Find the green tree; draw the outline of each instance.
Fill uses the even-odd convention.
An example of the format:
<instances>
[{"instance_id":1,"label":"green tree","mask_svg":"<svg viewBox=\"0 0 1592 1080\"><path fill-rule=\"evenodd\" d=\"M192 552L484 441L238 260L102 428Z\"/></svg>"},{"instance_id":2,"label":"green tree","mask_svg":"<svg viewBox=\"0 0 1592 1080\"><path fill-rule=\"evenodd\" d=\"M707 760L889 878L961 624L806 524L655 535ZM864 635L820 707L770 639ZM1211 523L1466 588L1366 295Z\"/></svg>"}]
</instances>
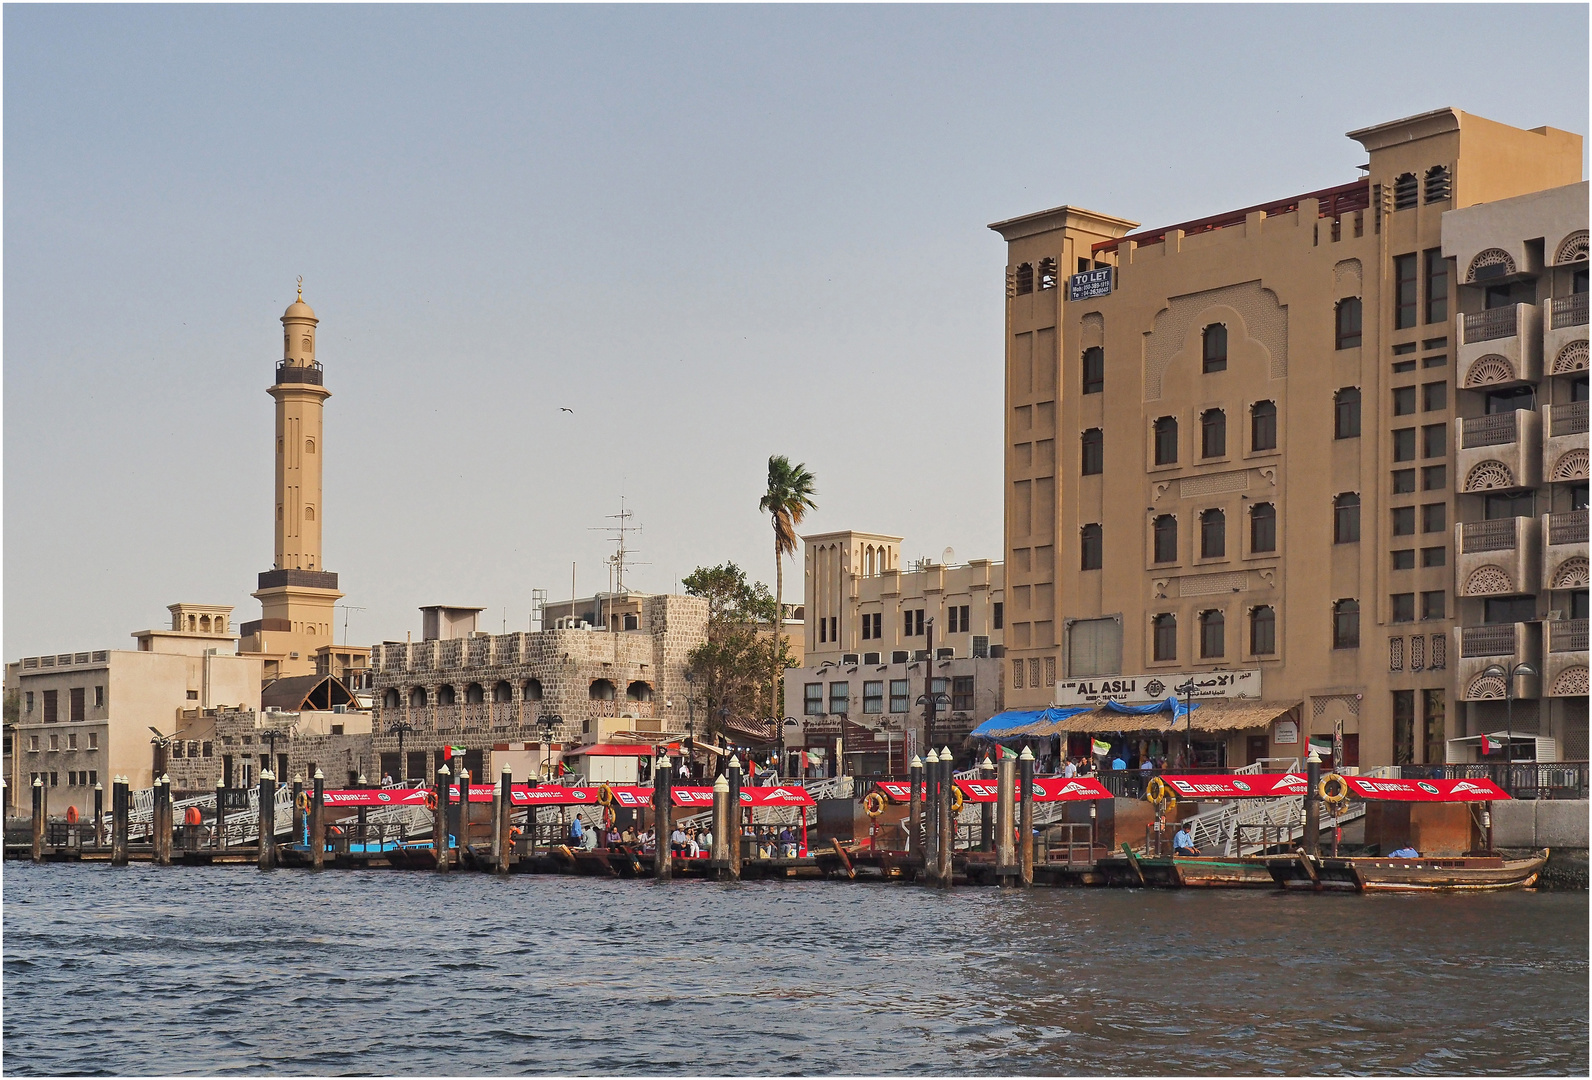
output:
<instances>
[{"instance_id":1,"label":"green tree","mask_svg":"<svg viewBox=\"0 0 1592 1080\"><path fill-rule=\"evenodd\" d=\"M779 699L785 651L783 628L783 557L794 554L796 549L796 527L801 524L807 512L816 508L815 478L802 463L793 465L783 454L769 457L767 490L759 502L759 510L770 515L774 536L776 566L774 651L771 660L775 664L770 692L770 715L778 719L782 714Z\"/></svg>"},{"instance_id":2,"label":"green tree","mask_svg":"<svg viewBox=\"0 0 1592 1080\"><path fill-rule=\"evenodd\" d=\"M705 598L709 605L707 640L688 654L694 693L699 693L706 712L705 731L717 730L720 709L728 708L733 715L756 717L767 697L771 671L789 664L784 648L777 652L768 633L776 617L775 600L763 583L749 581L744 571L732 562L714 567L699 568L681 580L687 594Z\"/></svg>"}]
</instances>

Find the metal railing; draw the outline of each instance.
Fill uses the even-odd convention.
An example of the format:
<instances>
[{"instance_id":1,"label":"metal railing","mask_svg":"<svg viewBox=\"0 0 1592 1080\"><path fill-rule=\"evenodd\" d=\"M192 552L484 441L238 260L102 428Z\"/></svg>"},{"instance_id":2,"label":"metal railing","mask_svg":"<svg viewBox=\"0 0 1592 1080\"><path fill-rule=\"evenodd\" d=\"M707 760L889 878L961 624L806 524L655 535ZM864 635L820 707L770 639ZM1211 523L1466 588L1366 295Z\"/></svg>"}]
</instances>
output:
<instances>
[{"instance_id":1,"label":"metal railing","mask_svg":"<svg viewBox=\"0 0 1592 1080\"><path fill-rule=\"evenodd\" d=\"M1504 307L1494 308L1464 316L1464 342L1471 343L1517 336L1518 331L1518 305L1511 305Z\"/></svg>"},{"instance_id":2,"label":"metal railing","mask_svg":"<svg viewBox=\"0 0 1592 1080\"><path fill-rule=\"evenodd\" d=\"M1515 654L1517 642L1516 623L1463 627L1461 631L1461 655L1465 658L1511 656Z\"/></svg>"},{"instance_id":3,"label":"metal railing","mask_svg":"<svg viewBox=\"0 0 1592 1080\"><path fill-rule=\"evenodd\" d=\"M1095 861L1094 827L1086 823L1062 823L1048 826L1041 835L1040 848L1043 860L1048 863L1065 863L1069 865L1090 864Z\"/></svg>"},{"instance_id":4,"label":"metal railing","mask_svg":"<svg viewBox=\"0 0 1592 1080\"><path fill-rule=\"evenodd\" d=\"M323 381L323 370L318 361L309 366L298 366L285 363L278 363L276 370L277 384L295 383L321 385Z\"/></svg>"},{"instance_id":5,"label":"metal railing","mask_svg":"<svg viewBox=\"0 0 1592 1080\"><path fill-rule=\"evenodd\" d=\"M1548 523L1549 545L1585 544L1588 540L1588 510L1574 511L1550 514Z\"/></svg>"},{"instance_id":6,"label":"metal railing","mask_svg":"<svg viewBox=\"0 0 1592 1080\"><path fill-rule=\"evenodd\" d=\"M1507 518L1463 524L1461 545L1462 553L1468 554L1493 551L1512 550L1516 548L1517 527L1515 518Z\"/></svg>"},{"instance_id":7,"label":"metal railing","mask_svg":"<svg viewBox=\"0 0 1592 1080\"><path fill-rule=\"evenodd\" d=\"M1397 767L1397 776L1406 779L1486 779L1508 792L1516 799L1588 799L1589 762L1516 762L1512 764L1505 762L1454 763L1425 765L1408 765Z\"/></svg>"},{"instance_id":8,"label":"metal railing","mask_svg":"<svg viewBox=\"0 0 1592 1080\"><path fill-rule=\"evenodd\" d=\"M1518 440L1518 428L1517 417L1520 410L1512 410L1504 412L1463 419L1463 449L1471 449L1512 443Z\"/></svg>"},{"instance_id":9,"label":"metal railing","mask_svg":"<svg viewBox=\"0 0 1592 1080\"><path fill-rule=\"evenodd\" d=\"M1581 401L1551 405L1550 437L1588 433L1588 402Z\"/></svg>"},{"instance_id":10,"label":"metal railing","mask_svg":"<svg viewBox=\"0 0 1592 1080\"><path fill-rule=\"evenodd\" d=\"M1551 301L1551 329L1560 329L1588 324L1589 319L1588 302L1589 293L1576 293L1562 297L1554 297Z\"/></svg>"}]
</instances>

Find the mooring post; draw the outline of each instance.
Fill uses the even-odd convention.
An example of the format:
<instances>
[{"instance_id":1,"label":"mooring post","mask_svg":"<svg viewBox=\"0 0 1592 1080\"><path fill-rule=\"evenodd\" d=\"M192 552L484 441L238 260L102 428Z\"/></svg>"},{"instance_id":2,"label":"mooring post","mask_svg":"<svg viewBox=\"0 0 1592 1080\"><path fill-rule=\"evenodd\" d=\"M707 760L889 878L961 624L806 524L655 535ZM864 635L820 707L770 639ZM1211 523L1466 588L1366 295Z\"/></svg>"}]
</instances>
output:
<instances>
[{"instance_id":1,"label":"mooring post","mask_svg":"<svg viewBox=\"0 0 1592 1080\"><path fill-rule=\"evenodd\" d=\"M733 840L734 847L739 845L739 830L733 822L739 817L738 806L734 812L731 808L732 786L725 773L721 773L715 780L713 787L712 841L710 851L711 860L714 865L714 877L722 880L731 877L731 859L729 852L732 845L731 834L735 834Z\"/></svg>"},{"instance_id":2,"label":"mooring post","mask_svg":"<svg viewBox=\"0 0 1592 1080\"><path fill-rule=\"evenodd\" d=\"M455 835L456 861L459 868L464 868L469 846L470 787L472 779L468 769L461 763L457 779L458 797L458 823Z\"/></svg>"},{"instance_id":3,"label":"mooring post","mask_svg":"<svg viewBox=\"0 0 1592 1080\"><path fill-rule=\"evenodd\" d=\"M939 752L931 746L924 762L924 777L925 785L923 813L923 845L924 871L927 879L933 880L937 875L938 855L939 847L938 840Z\"/></svg>"},{"instance_id":4,"label":"mooring post","mask_svg":"<svg viewBox=\"0 0 1592 1080\"><path fill-rule=\"evenodd\" d=\"M498 788L498 803L495 809L495 842L494 853L496 861L495 868L498 874L508 874L512 846L511 833L512 798L512 770L506 762L501 770Z\"/></svg>"},{"instance_id":5,"label":"mooring post","mask_svg":"<svg viewBox=\"0 0 1592 1080\"><path fill-rule=\"evenodd\" d=\"M324 799L324 774L318 767L313 777L313 791L310 809L310 842L312 858L312 869L317 870L324 870L326 830Z\"/></svg>"},{"instance_id":6,"label":"mooring post","mask_svg":"<svg viewBox=\"0 0 1592 1080\"><path fill-rule=\"evenodd\" d=\"M113 778L112 799L112 811L111 862L113 866L126 866L128 859L128 833L129 817L128 810L129 796L127 778L120 776Z\"/></svg>"},{"instance_id":7,"label":"mooring post","mask_svg":"<svg viewBox=\"0 0 1592 1080\"><path fill-rule=\"evenodd\" d=\"M154 794L154 812L152 816L154 832L154 858L156 865L167 866L171 865L171 804L169 782L164 776L155 781Z\"/></svg>"},{"instance_id":8,"label":"mooring post","mask_svg":"<svg viewBox=\"0 0 1592 1080\"><path fill-rule=\"evenodd\" d=\"M362 805L357 808L357 818L359 841L362 846L361 850L368 853L368 808ZM358 777L358 786L362 789L367 788L367 777L361 772Z\"/></svg>"},{"instance_id":9,"label":"mooring post","mask_svg":"<svg viewBox=\"0 0 1592 1080\"><path fill-rule=\"evenodd\" d=\"M451 780L450 770L444 763L436 773L433 813L433 842L435 861L434 869L438 872L447 872L449 860L449 843L448 845L451 794L450 790Z\"/></svg>"},{"instance_id":10,"label":"mooring post","mask_svg":"<svg viewBox=\"0 0 1592 1080\"><path fill-rule=\"evenodd\" d=\"M103 847L104 841L103 815L104 807L104 792L101 784L97 781L94 786L94 847Z\"/></svg>"},{"instance_id":11,"label":"mooring post","mask_svg":"<svg viewBox=\"0 0 1592 1080\"><path fill-rule=\"evenodd\" d=\"M218 776L215 785L215 833L213 841L213 847L218 850L225 849L225 834L226 812L224 801L224 777Z\"/></svg>"},{"instance_id":12,"label":"mooring post","mask_svg":"<svg viewBox=\"0 0 1592 1080\"><path fill-rule=\"evenodd\" d=\"M914 754L909 766L908 823L906 845L908 851L913 854L921 854L923 850L922 822L923 794L921 790L924 780L924 767L922 759Z\"/></svg>"},{"instance_id":13,"label":"mooring post","mask_svg":"<svg viewBox=\"0 0 1592 1080\"><path fill-rule=\"evenodd\" d=\"M955 787L953 756L948 746L941 746L942 795L940 804L941 822L940 847L940 886L948 889L953 885L954 863L954 845L957 828L957 815L952 810Z\"/></svg>"},{"instance_id":14,"label":"mooring post","mask_svg":"<svg viewBox=\"0 0 1592 1080\"><path fill-rule=\"evenodd\" d=\"M308 844L307 823L303 805L305 801L302 797L304 789L303 773L295 773L292 779L291 787L292 801L292 842L297 843L301 841Z\"/></svg>"},{"instance_id":15,"label":"mooring post","mask_svg":"<svg viewBox=\"0 0 1592 1080\"><path fill-rule=\"evenodd\" d=\"M1035 762L1030 747L1024 746L1018 761L1019 796L1020 866L1021 880L1024 886L1032 885L1034 874L1034 838L1033 834L1034 804L1034 780Z\"/></svg>"},{"instance_id":16,"label":"mooring post","mask_svg":"<svg viewBox=\"0 0 1592 1080\"><path fill-rule=\"evenodd\" d=\"M1304 811L1303 842L1305 853L1311 856L1319 856L1319 826L1320 812L1319 789L1321 777L1321 761L1318 753L1312 749L1306 763L1307 783L1303 807Z\"/></svg>"},{"instance_id":17,"label":"mooring post","mask_svg":"<svg viewBox=\"0 0 1592 1080\"><path fill-rule=\"evenodd\" d=\"M742 816L741 793L743 778L743 769L737 755L732 754L726 777L728 795L726 823L731 840L728 849L729 876L731 880L739 880L741 875L742 851ZM717 824L714 837L717 838Z\"/></svg>"},{"instance_id":18,"label":"mooring post","mask_svg":"<svg viewBox=\"0 0 1592 1080\"><path fill-rule=\"evenodd\" d=\"M994 836L994 806L992 802L982 802L980 806L980 851L989 852L993 850ZM987 752L979 765L981 783L992 784L995 779L995 767Z\"/></svg>"},{"instance_id":19,"label":"mooring post","mask_svg":"<svg viewBox=\"0 0 1592 1080\"><path fill-rule=\"evenodd\" d=\"M666 749L660 752L655 764L653 801L655 821L655 848L654 875L656 880L669 880L672 876L672 854L670 840L672 829L672 776Z\"/></svg>"},{"instance_id":20,"label":"mooring post","mask_svg":"<svg viewBox=\"0 0 1592 1080\"><path fill-rule=\"evenodd\" d=\"M268 768L261 771L259 789L258 856L258 868L262 870L273 869L277 863L275 824L276 779L273 772Z\"/></svg>"},{"instance_id":21,"label":"mooring post","mask_svg":"<svg viewBox=\"0 0 1592 1080\"><path fill-rule=\"evenodd\" d=\"M32 799L32 848L31 857L33 862L42 862L44 854L45 824L46 802L43 781L36 775L33 782Z\"/></svg>"},{"instance_id":22,"label":"mooring post","mask_svg":"<svg viewBox=\"0 0 1592 1080\"><path fill-rule=\"evenodd\" d=\"M997 768L997 793L995 817L997 880L1005 884L1004 875L1009 875L1015 860L1013 847L1014 833L1015 758L1008 749L1002 747L1001 758Z\"/></svg>"}]
</instances>

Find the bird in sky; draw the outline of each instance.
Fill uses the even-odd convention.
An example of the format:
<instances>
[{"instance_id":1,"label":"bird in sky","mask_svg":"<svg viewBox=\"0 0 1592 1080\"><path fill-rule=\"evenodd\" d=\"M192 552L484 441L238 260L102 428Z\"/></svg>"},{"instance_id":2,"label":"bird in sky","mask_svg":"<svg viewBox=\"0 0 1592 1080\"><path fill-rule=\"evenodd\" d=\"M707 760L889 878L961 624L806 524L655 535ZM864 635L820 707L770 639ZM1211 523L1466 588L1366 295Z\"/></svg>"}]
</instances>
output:
<instances>
[{"instance_id":1,"label":"bird in sky","mask_svg":"<svg viewBox=\"0 0 1592 1080\"><path fill-rule=\"evenodd\" d=\"M573 414L573 409L566 407L560 407L560 411Z\"/></svg>"}]
</instances>

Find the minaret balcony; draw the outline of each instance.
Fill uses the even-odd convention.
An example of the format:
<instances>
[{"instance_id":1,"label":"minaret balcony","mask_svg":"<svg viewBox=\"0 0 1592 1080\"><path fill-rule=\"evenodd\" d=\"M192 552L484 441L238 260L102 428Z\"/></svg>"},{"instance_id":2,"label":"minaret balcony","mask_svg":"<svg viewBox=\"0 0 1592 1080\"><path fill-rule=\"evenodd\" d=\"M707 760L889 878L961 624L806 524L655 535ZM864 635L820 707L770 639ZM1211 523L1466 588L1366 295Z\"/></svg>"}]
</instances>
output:
<instances>
[{"instance_id":1,"label":"minaret balcony","mask_svg":"<svg viewBox=\"0 0 1592 1080\"><path fill-rule=\"evenodd\" d=\"M307 366L300 366L282 362L277 365L276 372L277 385L296 383L320 386L323 382L323 369L317 361Z\"/></svg>"}]
</instances>

